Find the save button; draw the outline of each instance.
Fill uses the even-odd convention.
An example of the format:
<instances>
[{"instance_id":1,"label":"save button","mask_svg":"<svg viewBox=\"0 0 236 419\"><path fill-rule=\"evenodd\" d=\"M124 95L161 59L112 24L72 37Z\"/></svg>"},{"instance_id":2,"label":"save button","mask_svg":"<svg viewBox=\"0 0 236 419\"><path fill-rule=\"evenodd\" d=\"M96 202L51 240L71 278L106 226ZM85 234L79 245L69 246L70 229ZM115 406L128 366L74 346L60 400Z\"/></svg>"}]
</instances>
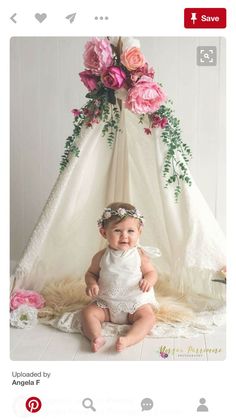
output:
<instances>
[{"instance_id":1,"label":"save button","mask_svg":"<svg viewBox=\"0 0 236 419\"><path fill-rule=\"evenodd\" d=\"M184 27L187 28L196 29L201 28L205 29L210 28L226 28L226 8L184 8Z\"/></svg>"}]
</instances>

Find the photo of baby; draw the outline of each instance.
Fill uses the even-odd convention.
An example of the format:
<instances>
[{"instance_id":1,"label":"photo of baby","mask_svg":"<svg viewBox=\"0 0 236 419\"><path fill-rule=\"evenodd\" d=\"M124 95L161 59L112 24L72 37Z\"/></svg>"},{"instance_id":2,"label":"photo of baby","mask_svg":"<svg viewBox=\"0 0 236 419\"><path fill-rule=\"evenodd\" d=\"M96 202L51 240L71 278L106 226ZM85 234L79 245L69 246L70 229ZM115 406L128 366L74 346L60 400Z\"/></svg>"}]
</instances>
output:
<instances>
[{"instance_id":1,"label":"photo of baby","mask_svg":"<svg viewBox=\"0 0 236 419\"><path fill-rule=\"evenodd\" d=\"M142 249L137 247L143 223L141 214L132 205L125 203L112 203L104 212L99 222L101 235L107 239L108 247L99 252L93 257L91 265L85 276L86 286L86 293L91 297L99 297L92 303L82 310L82 328L85 334L91 341L92 350L96 351L106 342L101 335L101 323L107 321L124 324L129 323L133 325L125 337L119 337L115 346L118 352L129 346L139 342L151 329L155 323L155 318L152 307L157 306L153 289L157 279L157 273L150 260Z\"/></svg>"},{"instance_id":2,"label":"photo of baby","mask_svg":"<svg viewBox=\"0 0 236 419\"><path fill-rule=\"evenodd\" d=\"M226 265L224 232L225 224L225 44L224 38L141 37L11 38L11 281L10 290L11 360L155 360L161 362L191 360L225 360L225 303ZM202 52L211 47L214 54L213 63L201 63Z\"/></svg>"}]
</instances>

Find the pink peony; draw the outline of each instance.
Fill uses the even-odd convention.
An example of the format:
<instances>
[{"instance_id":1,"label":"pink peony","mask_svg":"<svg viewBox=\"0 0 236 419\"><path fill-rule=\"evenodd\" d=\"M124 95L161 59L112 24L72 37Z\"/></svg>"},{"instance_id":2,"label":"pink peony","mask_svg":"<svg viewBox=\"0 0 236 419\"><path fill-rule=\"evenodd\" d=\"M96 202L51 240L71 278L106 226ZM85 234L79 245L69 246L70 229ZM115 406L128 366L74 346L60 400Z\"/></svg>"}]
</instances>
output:
<instances>
[{"instance_id":1,"label":"pink peony","mask_svg":"<svg viewBox=\"0 0 236 419\"><path fill-rule=\"evenodd\" d=\"M166 100L166 96L159 85L153 81L150 77L142 76L136 84L135 86L128 90L128 96L125 104L128 109L137 114L141 114L152 113L159 109L162 103Z\"/></svg>"},{"instance_id":2,"label":"pink peony","mask_svg":"<svg viewBox=\"0 0 236 419\"><path fill-rule=\"evenodd\" d=\"M104 72L103 73L101 77L103 83L105 87L116 90L120 88L123 84L125 80L126 76L125 72L119 67L115 66L111 66Z\"/></svg>"},{"instance_id":3,"label":"pink peony","mask_svg":"<svg viewBox=\"0 0 236 419\"><path fill-rule=\"evenodd\" d=\"M144 66L145 64L145 58L143 54L141 53L140 48L134 47L127 49L122 53L121 58L121 62L128 70L132 71Z\"/></svg>"},{"instance_id":4,"label":"pink peony","mask_svg":"<svg viewBox=\"0 0 236 419\"><path fill-rule=\"evenodd\" d=\"M38 309L44 306L45 302L44 298L40 294L35 291L27 290L18 290L14 292L13 292L10 299L10 306L11 310L15 310L16 309L20 306L24 304Z\"/></svg>"},{"instance_id":5,"label":"pink peony","mask_svg":"<svg viewBox=\"0 0 236 419\"><path fill-rule=\"evenodd\" d=\"M105 39L101 40L97 38L93 38L92 40L86 43L85 48L84 55L83 53L85 67L91 70L93 74L100 75L102 71L111 66L113 62L112 57L112 50L109 41Z\"/></svg>"},{"instance_id":6,"label":"pink peony","mask_svg":"<svg viewBox=\"0 0 236 419\"><path fill-rule=\"evenodd\" d=\"M95 75L93 74L91 70L85 70L79 73L79 75L81 80L87 88L90 91L95 90L97 87L98 82L99 78Z\"/></svg>"}]
</instances>

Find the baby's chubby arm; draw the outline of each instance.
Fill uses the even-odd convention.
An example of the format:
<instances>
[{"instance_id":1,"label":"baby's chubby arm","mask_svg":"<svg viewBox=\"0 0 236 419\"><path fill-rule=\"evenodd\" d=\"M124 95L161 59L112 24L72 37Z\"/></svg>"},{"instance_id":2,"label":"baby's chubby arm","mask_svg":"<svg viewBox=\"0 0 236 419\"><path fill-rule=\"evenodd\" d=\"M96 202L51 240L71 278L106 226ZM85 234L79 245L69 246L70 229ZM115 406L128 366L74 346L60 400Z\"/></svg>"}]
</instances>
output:
<instances>
[{"instance_id":1,"label":"baby's chubby arm","mask_svg":"<svg viewBox=\"0 0 236 419\"><path fill-rule=\"evenodd\" d=\"M98 295L99 291L99 287L98 283L100 268L100 262L101 258L105 251L105 249L95 254L93 258L90 266L85 275L85 281L87 286L86 289L86 294L91 297L94 297Z\"/></svg>"},{"instance_id":2,"label":"baby's chubby arm","mask_svg":"<svg viewBox=\"0 0 236 419\"><path fill-rule=\"evenodd\" d=\"M148 292L155 284L157 281L158 277L157 273L150 260L148 256L141 250L140 254L141 258L141 269L143 276L144 277L140 280L139 285L140 289L144 292Z\"/></svg>"}]
</instances>

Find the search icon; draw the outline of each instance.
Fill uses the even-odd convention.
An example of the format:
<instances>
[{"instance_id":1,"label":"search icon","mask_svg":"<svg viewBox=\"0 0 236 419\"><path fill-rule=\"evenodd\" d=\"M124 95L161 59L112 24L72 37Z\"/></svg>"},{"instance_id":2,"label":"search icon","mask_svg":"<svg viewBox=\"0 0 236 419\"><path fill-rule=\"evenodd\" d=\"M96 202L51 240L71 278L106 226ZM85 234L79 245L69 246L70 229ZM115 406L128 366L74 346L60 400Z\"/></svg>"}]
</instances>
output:
<instances>
[{"instance_id":1,"label":"search icon","mask_svg":"<svg viewBox=\"0 0 236 419\"><path fill-rule=\"evenodd\" d=\"M83 407L86 408L90 408L94 411L96 411L96 409L94 408L92 399L88 398L85 398L82 402Z\"/></svg>"}]
</instances>

